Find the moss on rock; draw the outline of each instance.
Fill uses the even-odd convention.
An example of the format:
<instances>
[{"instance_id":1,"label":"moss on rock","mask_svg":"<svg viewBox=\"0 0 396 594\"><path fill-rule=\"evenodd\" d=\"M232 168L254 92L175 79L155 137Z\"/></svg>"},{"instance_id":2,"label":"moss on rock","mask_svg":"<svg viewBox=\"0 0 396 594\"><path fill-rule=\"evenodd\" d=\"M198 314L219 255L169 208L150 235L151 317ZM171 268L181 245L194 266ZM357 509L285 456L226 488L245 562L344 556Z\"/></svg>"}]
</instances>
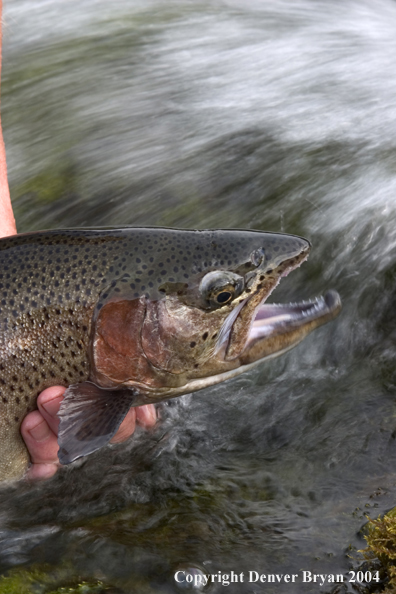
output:
<instances>
[{"instance_id":1,"label":"moss on rock","mask_svg":"<svg viewBox=\"0 0 396 594\"><path fill-rule=\"evenodd\" d=\"M368 518L368 523L365 528L366 533L364 537L368 545L365 549L361 551L368 562L374 563L378 560L381 566L380 573L382 579L385 585L382 591L385 594L396 594L396 507L383 516L376 519Z\"/></svg>"}]
</instances>

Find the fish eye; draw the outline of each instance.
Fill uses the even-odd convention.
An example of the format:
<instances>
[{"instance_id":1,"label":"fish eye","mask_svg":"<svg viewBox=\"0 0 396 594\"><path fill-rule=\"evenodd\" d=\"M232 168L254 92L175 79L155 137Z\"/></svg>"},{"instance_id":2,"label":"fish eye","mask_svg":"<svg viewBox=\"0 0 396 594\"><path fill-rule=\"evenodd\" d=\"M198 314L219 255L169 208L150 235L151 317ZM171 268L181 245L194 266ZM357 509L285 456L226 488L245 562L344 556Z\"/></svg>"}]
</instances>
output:
<instances>
[{"instance_id":1,"label":"fish eye","mask_svg":"<svg viewBox=\"0 0 396 594\"><path fill-rule=\"evenodd\" d=\"M220 304L225 304L232 300L233 295L233 291L221 291L216 297L216 301Z\"/></svg>"},{"instance_id":2,"label":"fish eye","mask_svg":"<svg viewBox=\"0 0 396 594\"><path fill-rule=\"evenodd\" d=\"M208 306L214 308L218 308L228 304L236 297L240 295L244 288L244 278L232 272L224 271L212 271L204 276L200 284L200 293Z\"/></svg>"}]
</instances>

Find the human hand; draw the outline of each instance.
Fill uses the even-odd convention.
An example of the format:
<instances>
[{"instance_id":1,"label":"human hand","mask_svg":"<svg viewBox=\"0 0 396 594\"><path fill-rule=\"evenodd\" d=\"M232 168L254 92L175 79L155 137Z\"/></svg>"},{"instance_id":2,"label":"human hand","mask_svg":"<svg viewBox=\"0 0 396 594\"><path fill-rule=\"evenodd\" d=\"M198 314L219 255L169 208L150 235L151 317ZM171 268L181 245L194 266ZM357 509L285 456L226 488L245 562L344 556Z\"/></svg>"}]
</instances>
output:
<instances>
[{"instance_id":1,"label":"human hand","mask_svg":"<svg viewBox=\"0 0 396 594\"><path fill-rule=\"evenodd\" d=\"M58 450L57 436L59 421L57 414L66 388L59 386L55 386L42 391L37 400L38 409L28 414L24 419L21 426L21 433L30 454L32 463L25 477L30 480L47 479L54 475L60 466L57 454ZM151 427L156 424L156 411L154 405L146 405L130 409L115 435L110 442L114 444L123 442L133 434L137 423L146 428Z\"/></svg>"}]
</instances>

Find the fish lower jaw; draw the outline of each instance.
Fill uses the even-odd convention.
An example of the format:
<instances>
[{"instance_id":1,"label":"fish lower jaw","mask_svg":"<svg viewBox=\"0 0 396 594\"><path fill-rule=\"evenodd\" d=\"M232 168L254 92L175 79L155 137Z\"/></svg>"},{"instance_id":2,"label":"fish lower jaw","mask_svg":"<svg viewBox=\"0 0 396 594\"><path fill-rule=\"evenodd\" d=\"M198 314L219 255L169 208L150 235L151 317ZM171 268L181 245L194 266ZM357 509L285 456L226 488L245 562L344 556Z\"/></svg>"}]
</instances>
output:
<instances>
[{"instance_id":1,"label":"fish lower jaw","mask_svg":"<svg viewBox=\"0 0 396 594\"><path fill-rule=\"evenodd\" d=\"M205 377L193 379L189 381L180 388L170 390L160 398L157 401L167 398L172 398L183 395L192 393L200 390L223 382L227 380L231 379L255 368L265 360L271 359L281 355L292 349L295 345L294 343L281 350L251 362L239 365L239 366L217 374Z\"/></svg>"}]
</instances>

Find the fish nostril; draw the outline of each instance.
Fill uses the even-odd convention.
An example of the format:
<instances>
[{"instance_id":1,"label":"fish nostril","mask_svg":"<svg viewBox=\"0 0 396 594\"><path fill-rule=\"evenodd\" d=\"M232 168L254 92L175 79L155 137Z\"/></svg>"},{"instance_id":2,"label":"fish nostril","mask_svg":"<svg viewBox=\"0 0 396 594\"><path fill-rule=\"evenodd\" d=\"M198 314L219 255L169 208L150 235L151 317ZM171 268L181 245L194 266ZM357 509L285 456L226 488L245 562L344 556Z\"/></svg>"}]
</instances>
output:
<instances>
[{"instance_id":1,"label":"fish nostril","mask_svg":"<svg viewBox=\"0 0 396 594\"><path fill-rule=\"evenodd\" d=\"M251 262L252 262L254 266L258 266L264 261L266 256L264 248L260 248L253 251L250 256Z\"/></svg>"}]
</instances>

